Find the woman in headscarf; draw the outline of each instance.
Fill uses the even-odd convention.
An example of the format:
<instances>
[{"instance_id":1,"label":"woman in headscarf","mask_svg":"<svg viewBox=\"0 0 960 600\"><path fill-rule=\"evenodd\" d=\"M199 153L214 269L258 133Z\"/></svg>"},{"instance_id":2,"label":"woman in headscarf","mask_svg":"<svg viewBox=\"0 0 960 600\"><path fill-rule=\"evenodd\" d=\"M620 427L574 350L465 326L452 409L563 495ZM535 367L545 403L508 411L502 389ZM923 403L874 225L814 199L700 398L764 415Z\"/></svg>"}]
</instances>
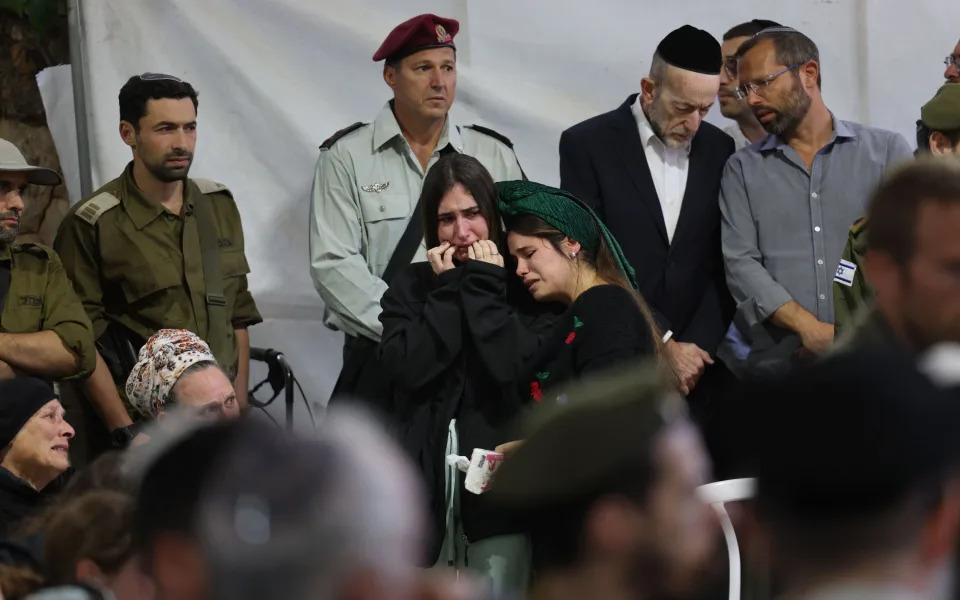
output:
<instances>
[{"instance_id":1,"label":"woman in headscarf","mask_svg":"<svg viewBox=\"0 0 960 600\"><path fill-rule=\"evenodd\" d=\"M420 205L428 261L412 264L398 274L381 300L383 332L378 354L396 390L391 415L396 419L404 446L418 464L426 480L436 536L427 563L471 568L491 578L496 588L522 594L525 587L529 557L526 539L515 535L507 520L483 496L464 492L463 474L443 462L446 454L470 455L475 448L490 450L515 436L508 430L524 404L517 387L526 361L534 356L544 333L551 331L558 309L534 302L511 272L504 268L505 247L494 182L480 162L470 156L455 154L440 159L428 172L421 192Z\"/></svg>"},{"instance_id":2,"label":"woman in headscarf","mask_svg":"<svg viewBox=\"0 0 960 600\"><path fill-rule=\"evenodd\" d=\"M524 390L535 403L541 401L547 389L557 384L628 360L658 356L661 348L661 335L644 300L638 292L633 269L626 259L617 241L590 208L567 192L532 182L512 181L497 184L499 207L506 223L508 248L516 263L516 273L532 296L539 302L560 302L568 307L556 328L545 340L539 353L532 363L532 377Z\"/></svg>"},{"instance_id":3,"label":"woman in headscarf","mask_svg":"<svg viewBox=\"0 0 960 600\"><path fill-rule=\"evenodd\" d=\"M69 468L69 445L75 431L64 419L64 410L52 388L45 381L32 377L20 377L0 382L0 481L0 536L5 536L22 520L38 511L44 504L44 490Z\"/></svg>"},{"instance_id":4,"label":"woman in headscarf","mask_svg":"<svg viewBox=\"0 0 960 600\"><path fill-rule=\"evenodd\" d=\"M196 418L211 420L238 418L240 413L232 383L214 358L207 343L191 331L179 329L163 329L154 334L140 350L138 360L127 379L126 394L131 403L145 419L155 419L161 417L175 407Z\"/></svg>"}]
</instances>

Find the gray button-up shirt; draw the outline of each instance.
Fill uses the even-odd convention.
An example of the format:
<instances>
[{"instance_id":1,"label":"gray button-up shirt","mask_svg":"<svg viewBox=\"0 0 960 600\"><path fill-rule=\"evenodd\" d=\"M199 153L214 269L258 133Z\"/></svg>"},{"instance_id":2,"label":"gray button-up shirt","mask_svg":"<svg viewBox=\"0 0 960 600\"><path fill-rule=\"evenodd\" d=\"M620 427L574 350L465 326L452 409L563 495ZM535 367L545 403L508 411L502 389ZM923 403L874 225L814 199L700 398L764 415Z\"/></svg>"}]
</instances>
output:
<instances>
[{"instance_id":1,"label":"gray button-up shirt","mask_svg":"<svg viewBox=\"0 0 960 600\"><path fill-rule=\"evenodd\" d=\"M778 136L770 135L760 142L738 151L729 159L721 182L722 246L729 288L737 304L738 316L750 327L765 321L778 309L793 299L823 322L833 323L832 282L852 223L864 213L870 194L890 166L913 157L911 150L902 135L834 118L834 133L829 142L817 153L809 171L795 150Z\"/></svg>"},{"instance_id":2,"label":"gray button-up shirt","mask_svg":"<svg viewBox=\"0 0 960 600\"><path fill-rule=\"evenodd\" d=\"M325 304L324 324L349 335L379 340L382 331L380 298L388 287L381 278L417 204L425 176L446 147L474 157L486 167L495 181L523 179L514 150L498 139L470 128L456 125L448 113L439 141L426 169L422 167L403 135L388 102L374 121L351 132L320 152L312 193L309 236L311 273L316 288ZM425 259L425 249L421 243L413 261Z\"/></svg>"}]
</instances>

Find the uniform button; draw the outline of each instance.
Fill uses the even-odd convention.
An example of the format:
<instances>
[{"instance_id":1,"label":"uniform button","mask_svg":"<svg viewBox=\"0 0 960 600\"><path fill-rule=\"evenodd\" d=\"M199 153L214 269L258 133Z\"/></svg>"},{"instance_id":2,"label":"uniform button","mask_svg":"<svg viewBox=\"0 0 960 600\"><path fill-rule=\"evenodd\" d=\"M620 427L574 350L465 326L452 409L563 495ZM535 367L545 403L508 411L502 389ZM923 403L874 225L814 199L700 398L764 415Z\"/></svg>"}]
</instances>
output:
<instances>
[{"instance_id":1,"label":"uniform button","mask_svg":"<svg viewBox=\"0 0 960 600\"><path fill-rule=\"evenodd\" d=\"M818 198L818 194L815 192L811 194L811 197L815 199Z\"/></svg>"},{"instance_id":2,"label":"uniform button","mask_svg":"<svg viewBox=\"0 0 960 600\"><path fill-rule=\"evenodd\" d=\"M385 212L385 207L381 205L379 208L379 212Z\"/></svg>"},{"instance_id":3,"label":"uniform button","mask_svg":"<svg viewBox=\"0 0 960 600\"><path fill-rule=\"evenodd\" d=\"M815 232L819 232L821 231L821 227L819 226L815 226L814 229Z\"/></svg>"},{"instance_id":4,"label":"uniform button","mask_svg":"<svg viewBox=\"0 0 960 600\"><path fill-rule=\"evenodd\" d=\"M823 265L824 263L825 262L821 259L817 259L819 260L817 261L819 265Z\"/></svg>"},{"instance_id":5,"label":"uniform button","mask_svg":"<svg viewBox=\"0 0 960 600\"><path fill-rule=\"evenodd\" d=\"M826 298L827 297L823 294L820 294L819 298L821 299L819 300L825 300Z\"/></svg>"}]
</instances>

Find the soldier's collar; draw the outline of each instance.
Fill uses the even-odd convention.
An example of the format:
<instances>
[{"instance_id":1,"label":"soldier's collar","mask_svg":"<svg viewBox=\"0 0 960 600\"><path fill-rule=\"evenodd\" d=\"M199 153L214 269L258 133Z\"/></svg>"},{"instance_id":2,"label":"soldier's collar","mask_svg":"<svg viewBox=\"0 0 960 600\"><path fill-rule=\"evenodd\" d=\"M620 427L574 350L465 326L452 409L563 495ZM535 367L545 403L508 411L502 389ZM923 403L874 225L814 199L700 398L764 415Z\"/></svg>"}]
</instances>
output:
<instances>
[{"instance_id":1,"label":"soldier's collar","mask_svg":"<svg viewBox=\"0 0 960 600\"><path fill-rule=\"evenodd\" d=\"M10 262L12 259L12 253L10 245L0 245L0 262Z\"/></svg>"},{"instance_id":2,"label":"soldier's collar","mask_svg":"<svg viewBox=\"0 0 960 600\"><path fill-rule=\"evenodd\" d=\"M123 189L120 198L124 208L134 225L139 231L167 211L161 206L146 199L134 180L132 172L133 165L131 161L124 171L121 181ZM184 180L184 204L190 207L194 204L190 189L189 180Z\"/></svg>"},{"instance_id":3,"label":"soldier's collar","mask_svg":"<svg viewBox=\"0 0 960 600\"><path fill-rule=\"evenodd\" d=\"M388 143L403 135L393 111L392 100L387 102L376 118L373 125L373 142L374 150L378 150ZM437 152L450 144L458 151L462 153L463 145L460 129L456 126L448 111L441 136L438 141Z\"/></svg>"}]
</instances>

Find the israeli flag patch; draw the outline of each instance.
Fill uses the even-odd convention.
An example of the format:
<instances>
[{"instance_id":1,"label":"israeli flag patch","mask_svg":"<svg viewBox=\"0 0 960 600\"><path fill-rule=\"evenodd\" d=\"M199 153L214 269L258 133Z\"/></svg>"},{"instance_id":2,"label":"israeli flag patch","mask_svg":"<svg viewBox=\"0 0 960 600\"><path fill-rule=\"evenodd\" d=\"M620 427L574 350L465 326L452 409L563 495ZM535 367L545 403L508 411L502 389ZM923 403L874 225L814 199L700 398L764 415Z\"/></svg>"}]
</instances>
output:
<instances>
[{"instance_id":1,"label":"israeli flag patch","mask_svg":"<svg viewBox=\"0 0 960 600\"><path fill-rule=\"evenodd\" d=\"M857 265L845 260L841 260L837 269L833 281L849 287L852 286L854 276L857 269Z\"/></svg>"}]
</instances>

